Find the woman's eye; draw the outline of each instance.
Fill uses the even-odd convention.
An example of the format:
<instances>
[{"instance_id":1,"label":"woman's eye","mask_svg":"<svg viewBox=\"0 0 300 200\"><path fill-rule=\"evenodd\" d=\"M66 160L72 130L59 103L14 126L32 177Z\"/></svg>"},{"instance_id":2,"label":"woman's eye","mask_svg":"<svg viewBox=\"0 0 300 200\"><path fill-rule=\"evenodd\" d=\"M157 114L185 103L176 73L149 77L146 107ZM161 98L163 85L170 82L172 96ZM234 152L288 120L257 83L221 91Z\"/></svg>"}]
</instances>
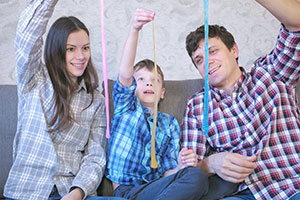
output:
<instances>
[{"instance_id":1,"label":"woman's eye","mask_svg":"<svg viewBox=\"0 0 300 200\"><path fill-rule=\"evenodd\" d=\"M88 46L84 47L84 50L89 50L90 48L91 47Z\"/></svg>"},{"instance_id":2,"label":"woman's eye","mask_svg":"<svg viewBox=\"0 0 300 200\"><path fill-rule=\"evenodd\" d=\"M67 51L72 52L74 49L75 48L67 48Z\"/></svg>"}]
</instances>

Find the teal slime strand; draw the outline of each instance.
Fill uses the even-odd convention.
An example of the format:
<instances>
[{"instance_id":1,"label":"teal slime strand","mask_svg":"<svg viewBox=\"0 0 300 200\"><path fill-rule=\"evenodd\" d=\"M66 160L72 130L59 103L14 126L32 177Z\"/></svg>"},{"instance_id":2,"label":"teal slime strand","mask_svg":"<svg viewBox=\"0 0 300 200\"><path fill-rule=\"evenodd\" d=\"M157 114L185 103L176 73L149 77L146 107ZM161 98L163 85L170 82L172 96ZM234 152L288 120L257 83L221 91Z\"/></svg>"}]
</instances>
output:
<instances>
[{"instance_id":1,"label":"teal slime strand","mask_svg":"<svg viewBox=\"0 0 300 200\"><path fill-rule=\"evenodd\" d=\"M204 20L205 38L205 75L204 95L204 113L202 127L203 132L204 136L207 136L208 132L209 125L208 114L209 93L209 89L208 70L208 55L209 57L208 50L208 34L209 30L208 23L208 0L204 0Z\"/></svg>"}]
</instances>

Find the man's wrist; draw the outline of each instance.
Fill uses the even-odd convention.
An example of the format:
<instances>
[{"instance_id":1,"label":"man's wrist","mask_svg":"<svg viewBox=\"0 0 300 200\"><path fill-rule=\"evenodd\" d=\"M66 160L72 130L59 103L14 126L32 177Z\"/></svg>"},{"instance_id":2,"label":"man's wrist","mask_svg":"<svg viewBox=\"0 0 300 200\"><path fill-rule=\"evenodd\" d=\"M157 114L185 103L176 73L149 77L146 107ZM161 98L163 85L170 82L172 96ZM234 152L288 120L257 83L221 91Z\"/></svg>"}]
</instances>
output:
<instances>
[{"instance_id":1,"label":"man's wrist","mask_svg":"<svg viewBox=\"0 0 300 200\"><path fill-rule=\"evenodd\" d=\"M212 158L213 160L212 156L209 156L205 158L199 162L198 163L198 167L209 176L214 174L216 173L213 167L212 162L213 164Z\"/></svg>"}]
</instances>

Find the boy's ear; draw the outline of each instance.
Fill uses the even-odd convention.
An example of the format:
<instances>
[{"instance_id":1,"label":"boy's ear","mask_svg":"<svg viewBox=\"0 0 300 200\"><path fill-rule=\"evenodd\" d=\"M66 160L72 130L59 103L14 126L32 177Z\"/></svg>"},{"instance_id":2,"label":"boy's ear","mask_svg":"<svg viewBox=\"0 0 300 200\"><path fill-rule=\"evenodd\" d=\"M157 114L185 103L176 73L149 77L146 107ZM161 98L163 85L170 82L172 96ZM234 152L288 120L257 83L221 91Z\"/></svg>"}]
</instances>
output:
<instances>
[{"instance_id":1,"label":"boy's ear","mask_svg":"<svg viewBox=\"0 0 300 200\"><path fill-rule=\"evenodd\" d=\"M165 89L166 88L162 88L161 93L160 99L164 99Z\"/></svg>"}]
</instances>

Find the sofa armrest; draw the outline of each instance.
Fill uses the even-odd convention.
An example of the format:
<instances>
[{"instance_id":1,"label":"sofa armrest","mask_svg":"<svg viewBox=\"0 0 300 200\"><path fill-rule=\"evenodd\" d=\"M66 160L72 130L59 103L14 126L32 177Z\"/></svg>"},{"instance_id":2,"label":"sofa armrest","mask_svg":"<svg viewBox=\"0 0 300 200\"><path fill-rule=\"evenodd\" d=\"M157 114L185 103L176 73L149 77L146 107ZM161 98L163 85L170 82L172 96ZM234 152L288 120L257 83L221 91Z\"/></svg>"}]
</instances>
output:
<instances>
[{"instance_id":1,"label":"sofa armrest","mask_svg":"<svg viewBox=\"0 0 300 200\"><path fill-rule=\"evenodd\" d=\"M9 173L10 169L12 165L12 160L13 142L17 127L17 106L18 102L17 95L17 89L16 85L0 85L0 161L1 165L0 176L0 199L4 199L3 194L4 186Z\"/></svg>"}]
</instances>

